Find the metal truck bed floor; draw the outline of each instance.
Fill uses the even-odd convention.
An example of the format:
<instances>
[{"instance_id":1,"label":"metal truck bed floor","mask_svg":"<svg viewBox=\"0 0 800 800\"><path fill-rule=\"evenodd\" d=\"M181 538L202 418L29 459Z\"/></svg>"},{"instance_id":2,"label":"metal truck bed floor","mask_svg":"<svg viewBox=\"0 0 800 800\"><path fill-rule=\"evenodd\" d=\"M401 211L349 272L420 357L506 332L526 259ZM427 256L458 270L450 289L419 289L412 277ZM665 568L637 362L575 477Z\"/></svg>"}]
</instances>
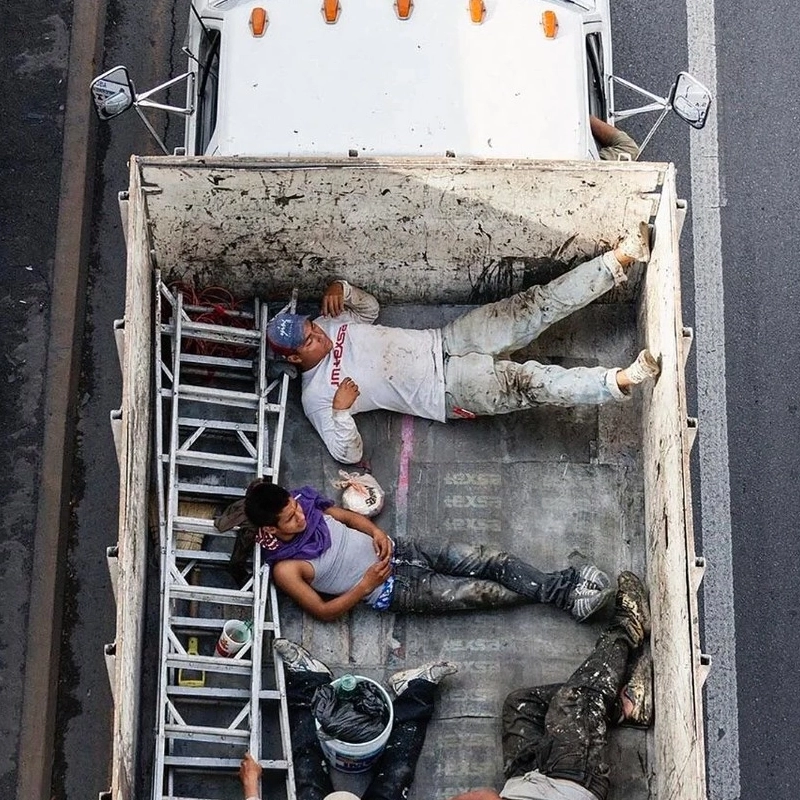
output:
<instances>
[{"instance_id":1,"label":"metal truck bed floor","mask_svg":"<svg viewBox=\"0 0 800 800\"><path fill-rule=\"evenodd\" d=\"M357 419L374 474L387 492L387 504L376 521L391 535L490 543L516 553L546 570L593 561L612 575L626 568L644 573L643 482L640 454L640 409L637 400L601 408L543 409L496 418L441 424L384 413L362 415ZM338 673L351 670L380 680L397 669L444 658L459 663L460 673L444 682L437 711L428 734L411 797L420 800L443 800L473 787L502 785L499 712L506 693L518 687L564 680L590 650L603 624L578 625L565 613L542 605L507 610L431 617L392 615L359 608L338 623L319 623L297 611L288 600L281 607L285 635L299 640ZM631 305L596 304L552 329L536 343L537 351L562 364L626 364L636 355L635 314ZM340 494L332 486L340 467L329 457L300 409L298 385L292 387L285 440L283 483L294 487L308 482L336 500ZM613 800L647 798L651 761L646 734L624 729L613 734L609 761L613 771ZM434 307L385 308L380 321L417 327L440 324L459 310ZM360 783L351 776L337 776L337 787L357 789Z\"/></svg>"}]
</instances>

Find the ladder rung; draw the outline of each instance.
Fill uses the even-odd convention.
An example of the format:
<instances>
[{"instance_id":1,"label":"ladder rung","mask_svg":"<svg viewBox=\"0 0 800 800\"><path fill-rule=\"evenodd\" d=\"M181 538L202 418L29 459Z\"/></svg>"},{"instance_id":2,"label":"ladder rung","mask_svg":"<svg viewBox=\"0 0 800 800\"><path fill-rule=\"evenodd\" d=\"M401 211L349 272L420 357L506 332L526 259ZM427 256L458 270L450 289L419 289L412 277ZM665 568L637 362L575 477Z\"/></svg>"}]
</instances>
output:
<instances>
[{"instance_id":1,"label":"ladder rung","mask_svg":"<svg viewBox=\"0 0 800 800\"><path fill-rule=\"evenodd\" d=\"M227 619L208 618L204 617L176 616L170 616L170 623L171 627L205 629L215 629L221 631ZM271 631L275 629L274 623L266 620L261 628L265 631Z\"/></svg>"},{"instance_id":2,"label":"ladder rung","mask_svg":"<svg viewBox=\"0 0 800 800\"><path fill-rule=\"evenodd\" d=\"M250 731L246 729L231 729L200 726L166 724L164 730L166 738L171 739L217 743L229 743L233 744L249 740Z\"/></svg>"},{"instance_id":3,"label":"ladder rung","mask_svg":"<svg viewBox=\"0 0 800 800\"><path fill-rule=\"evenodd\" d=\"M246 659L226 658L211 656L202 656L174 654L169 654L166 659L168 667L227 674L232 675L251 675L252 662Z\"/></svg>"},{"instance_id":4,"label":"ladder rung","mask_svg":"<svg viewBox=\"0 0 800 800\"><path fill-rule=\"evenodd\" d=\"M242 591L233 589L187 585L172 583L169 587L170 599L179 599L194 600L202 602L238 605L252 605L254 601L254 595L252 591Z\"/></svg>"},{"instance_id":5,"label":"ladder rung","mask_svg":"<svg viewBox=\"0 0 800 800\"><path fill-rule=\"evenodd\" d=\"M207 563L219 563L226 564L230 561L231 555L230 553L201 550L185 550L179 549L174 551L175 558L183 560L194 560Z\"/></svg>"},{"instance_id":6,"label":"ladder rung","mask_svg":"<svg viewBox=\"0 0 800 800\"><path fill-rule=\"evenodd\" d=\"M203 451L185 451L177 450L175 460L177 465L193 466L224 471L252 472L257 465L257 459L249 456L236 456ZM161 457L164 463L169 463L169 455L165 454Z\"/></svg>"},{"instance_id":7,"label":"ladder rung","mask_svg":"<svg viewBox=\"0 0 800 800\"><path fill-rule=\"evenodd\" d=\"M259 400L259 395L251 392L243 392L189 384L182 384L178 391L178 401L187 401L202 402L219 405L239 407L251 409L257 408Z\"/></svg>"},{"instance_id":8,"label":"ladder rung","mask_svg":"<svg viewBox=\"0 0 800 800\"><path fill-rule=\"evenodd\" d=\"M182 339L199 339L229 344L238 344L258 346L261 338L259 330L233 327L208 323L204 323L182 320L181 325ZM175 325L170 323L162 323L162 333L175 337Z\"/></svg>"},{"instance_id":9,"label":"ladder rung","mask_svg":"<svg viewBox=\"0 0 800 800\"><path fill-rule=\"evenodd\" d=\"M198 428L202 427L213 430L231 430L255 433L259 430L257 424L253 423L236 422L225 420L212 420L196 418L182 417L178 417L178 423L180 427L185 427Z\"/></svg>"},{"instance_id":10,"label":"ladder rung","mask_svg":"<svg viewBox=\"0 0 800 800\"><path fill-rule=\"evenodd\" d=\"M214 687L195 687L169 686L167 690L169 695L186 699L217 701L221 702L226 700L237 701L249 701L251 694L249 689L241 689ZM281 693L276 690L263 690L258 693L261 700L277 701L281 699Z\"/></svg>"},{"instance_id":11,"label":"ladder rung","mask_svg":"<svg viewBox=\"0 0 800 800\"><path fill-rule=\"evenodd\" d=\"M225 367L236 368L246 370L252 370L254 361L252 359L242 358L222 357L181 353L180 358L181 362L189 364L218 367Z\"/></svg>"},{"instance_id":12,"label":"ladder rung","mask_svg":"<svg viewBox=\"0 0 800 800\"><path fill-rule=\"evenodd\" d=\"M222 533L214 526L214 519L199 517L176 516L173 521L173 531L178 531L209 534Z\"/></svg>"},{"instance_id":13,"label":"ladder rung","mask_svg":"<svg viewBox=\"0 0 800 800\"><path fill-rule=\"evenodd\" d=\"M212 313L216 310L214 306L206 306L183 303L183 310L187 312L208 313ZM243 319L254 320L254 314L248 311L243 311L228 309L226 309L224 314L230 317L242 318Z\"/></svg>"},{"instance_id":14,"label":"ladder rung","mask_svg":"<svg viewBox=\"0 0 800 800\"><path fill-rule=\"evenodd\" d=\"M165 756L165 764L174 767L183 767L187 769L217 768L224 769L239 769L241 759L234 759L199 757ZM288 762L284 760L266 760L259 760L259 764L265 769L284 770L288 768ZM181 798L170 796L164 796L164 800L189 800L189 798Z\"/></svg>"},{"instance_id":15,"label":"ladder rung","mask_svg":"<svg viewBox=\"0 0 800 800\"><path fill-rule=\"evenodd\" d=\"M182 482L178 482L177 487L179 493L184 493L198 495L228 496L236 499L245 495L247 489L240 487L235 487L207 484ZM268 475L272 474L272 469L265 469L263 474Z\"/></svg>"},{"instance_id":16,"label":"ladder rung","mask_svg":"<svg viewBox=\"0 0 800 800\"><path fill-rule=\"evenodd\" d=\"M239 407L256 410L259 397L256 393L238 392L231 390L225 390L189 384L183 384L179 391L179 401L186 401L203 402L231 407ZM282 409L280 403L270 402L265 400L265 413L280 414ZM172 399L173 393L172 389L161 388L161 398Z\"/></svg>"},{"instance_id":17,"label":"ladder rung","mask_svg":"<svg viewBox=\"0 0 800 800\"><path fill-rule=\"evenodd\" d=\"M173 535L179 533L198 533L207 536L213 536L225 538L235 538L237 534L237 529L233 529L226 531L219 531L213 526L213 521L209 520L212 524L204 526L199 524L195 524L191 521L179 524L178 520L186 520L190 518L176 518L173 528Z\"/></svg>"}]
</instances>

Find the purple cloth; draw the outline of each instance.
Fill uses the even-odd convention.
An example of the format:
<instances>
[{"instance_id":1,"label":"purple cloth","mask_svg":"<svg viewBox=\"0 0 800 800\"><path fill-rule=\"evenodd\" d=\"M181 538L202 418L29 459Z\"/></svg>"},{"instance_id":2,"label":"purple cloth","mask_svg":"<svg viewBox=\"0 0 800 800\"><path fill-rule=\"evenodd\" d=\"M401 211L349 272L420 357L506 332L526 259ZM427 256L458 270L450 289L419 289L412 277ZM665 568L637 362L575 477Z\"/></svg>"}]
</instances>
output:
<instances>
[{"instance_id":1,"label":"purple cloth","mask_svg":"<svg viewBox=\"0 0 800 800\"><path fill-rule=\"evenodd\" d=\"M262 548L264 559L269 563L290 559L302 559L307 560L315 558L330 547L331 538L329 529L322 513L335 504L331 500L321 495L309 485L288 492L299 504L306 516L306 528L289 542L284 542L260 529L256 538Z\"/></svg>"}]
</instances>

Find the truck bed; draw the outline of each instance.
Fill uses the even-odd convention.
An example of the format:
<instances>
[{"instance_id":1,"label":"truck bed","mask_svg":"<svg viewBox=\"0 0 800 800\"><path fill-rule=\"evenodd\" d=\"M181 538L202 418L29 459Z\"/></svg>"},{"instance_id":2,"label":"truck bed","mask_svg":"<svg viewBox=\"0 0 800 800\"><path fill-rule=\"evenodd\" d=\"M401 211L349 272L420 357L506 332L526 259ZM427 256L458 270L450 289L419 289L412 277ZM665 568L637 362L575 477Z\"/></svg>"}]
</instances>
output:
<instances>
[{"instance_id":1,"label":"truck bed","mask_svg":"<svg viewBox=\"0 0 800 800\"><path fill-rule=\"evenodd\" d=\"M626 365L645 344L662 357L662 374L628 403L594 408L542 409L491 419L441 424L379 412L358 417L372 471L389 494L378 523L391 534L429 540L441 537L500 545L548 570L592 561L611 574L630 568L644 575L651 590L656 721L651 732L616 731L612 742L613 798L703 799L705 790L701 688L709 666L699 647L696 592L704 570L693 545L689 459L696 423L687 417L683 370L692 336L681 320L678 243L685 207L676 197L672 165L438 160L355 161L242 159L208 160L175 158L133 159L127 216L128 256L123 369L118 607L116 640L113 800L148 797L154 708L147 681L159 658L144 597L157 606L157 574L147 536L151 454L144 444L152 432L152 295L154 274L201 286L223 285L236 295L284 302L294 288L307 304L336 276L375 292L383 306L381 322L412 327L439 325L471 303L483 303L546 280L604 249L643 218L654 222L656 235L651 261L624 286L549 330L531 348L530 355L567 365ZM396 616L360 608L338 623L321 624L305 617L289 602L282 603L283 634L299 640L332 667L383 679L398 669L441 657L459 663L461 672L446 681L424 751L412 797L439 800L475 786L501 786L499 710L506 692L522 686L564 680L591 649L602 624L578 625L565 613L543 606L435 617ZM309 483L330 494L339 469L302 415L297 384L291 392L280 482L290 486ZM220 799L238 791L233 774L225 787L192 795Z\"/></svg>"}]
</instances>

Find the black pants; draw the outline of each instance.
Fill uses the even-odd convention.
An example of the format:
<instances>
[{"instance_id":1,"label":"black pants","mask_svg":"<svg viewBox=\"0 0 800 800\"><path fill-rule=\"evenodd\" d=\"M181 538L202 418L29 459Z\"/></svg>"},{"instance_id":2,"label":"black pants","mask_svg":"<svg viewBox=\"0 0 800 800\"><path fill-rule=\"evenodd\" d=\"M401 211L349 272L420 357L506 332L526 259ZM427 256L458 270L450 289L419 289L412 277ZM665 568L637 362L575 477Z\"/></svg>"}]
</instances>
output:
<instances>
[{"instance_id":1,"label":"black pants","mask_svg":"<svg viewBox=\"0 0 800 800\"><path fill-rule=\"evenodd\" d=\"M448 542L438 548L424 547L412 540L396 540L394 555L394 572L395 582L390 605L390 611L431 613L504 607L526 603L551 603L562 609L566 608L571 591L577 581L577 570L570 568L556 572L546 573L510 554L490 547Z\"/></svg>"},{"instance_id":2,"label":"black pants","mask_svg":"<svg viewBox=\"0 0 800 800\"><path fill-rule=\"evenodd\" d=\"M618 713L618 694L626 678L629 643L611 630L602 635L593 652L564 684L555 684L514 691L506 698L502 716L502 737L505 778L518 777L534 769L551 777L573 781L587 788L600 800L606 800L609 790L609 768L604 759L609 723Z\"/></svg>"},{"instance_id":3,"label":"black pants","mask_svg":"<svg viewBox=\"0 0 800 800\"><path fill-rule=\"evenodd\" d=\"M394 702L394 724L387 746L376 765L372 780L361 800L398 800L405 796L414 779L416 765L424 743L428 723L433 713L437 685L425 680L418 679L410 682L408 687ZM321 800L334 790L329 775L328 766L319 743L310 706L315 689L331 680L325 673L308 672L294 673L287 670L287 689L295 776L298 800Z\"/></svg>"}]
</instances>

